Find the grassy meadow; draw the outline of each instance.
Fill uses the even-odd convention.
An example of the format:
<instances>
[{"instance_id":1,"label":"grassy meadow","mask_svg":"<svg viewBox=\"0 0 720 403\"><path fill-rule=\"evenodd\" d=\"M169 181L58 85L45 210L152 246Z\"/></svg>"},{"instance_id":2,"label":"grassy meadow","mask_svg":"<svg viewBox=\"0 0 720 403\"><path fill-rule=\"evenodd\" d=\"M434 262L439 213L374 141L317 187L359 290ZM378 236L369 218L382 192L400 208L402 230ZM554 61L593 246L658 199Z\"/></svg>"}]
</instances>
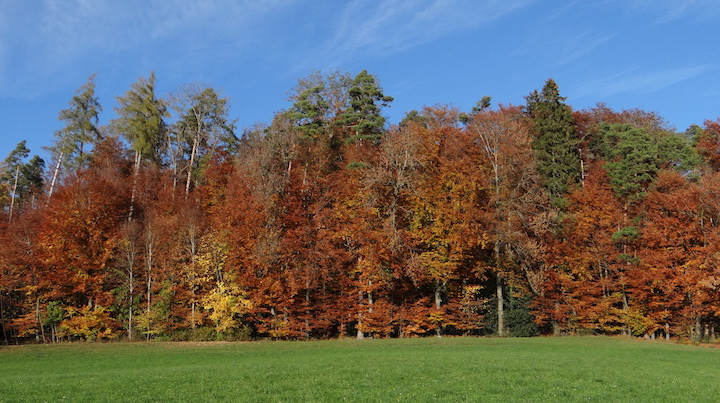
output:
<instances>
[{"instance_id":1,"label":"grassy meadow","mask_svg":"<svg viewBox=\"0 0 720 403\"><path fill-rule=\"evenodd\" d=\"M564 338L442 338L375 340L345 340L297 342L179 343L86 343L0 347L0 401L14 402L67 401L83 402L94 401L135 402L180 401L336 402L343 401L472 402L513 401L617 401L640 402L716 401L720 395L720 349L605 337L568 337Z\"/></svg>"}]
</instances>

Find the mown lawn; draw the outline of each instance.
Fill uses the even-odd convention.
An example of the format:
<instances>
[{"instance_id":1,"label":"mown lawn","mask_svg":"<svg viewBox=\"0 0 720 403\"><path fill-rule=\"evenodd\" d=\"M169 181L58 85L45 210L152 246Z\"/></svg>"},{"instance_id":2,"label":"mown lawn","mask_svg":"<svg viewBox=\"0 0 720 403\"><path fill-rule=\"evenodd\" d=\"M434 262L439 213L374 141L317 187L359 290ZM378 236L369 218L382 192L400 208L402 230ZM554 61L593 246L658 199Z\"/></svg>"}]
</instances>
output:
<instances>
[{"instance_id":1,"label":"mown lawn","mask_svg":"<svg viewBox=\"0 0 720 403\"><path fill-rule=\"evenodd\" d=\"M689 402L716 401L720 398L720 349L655 342L602 337L514 339L484 338L436 338L389 340L346 340L303 342L189 343L87 343L0 347L0 400L9 402L72 401L152 402L157 401L267 401L275 402L402 401L422 402L565 401Z\"/></svg>"}]
</instances>

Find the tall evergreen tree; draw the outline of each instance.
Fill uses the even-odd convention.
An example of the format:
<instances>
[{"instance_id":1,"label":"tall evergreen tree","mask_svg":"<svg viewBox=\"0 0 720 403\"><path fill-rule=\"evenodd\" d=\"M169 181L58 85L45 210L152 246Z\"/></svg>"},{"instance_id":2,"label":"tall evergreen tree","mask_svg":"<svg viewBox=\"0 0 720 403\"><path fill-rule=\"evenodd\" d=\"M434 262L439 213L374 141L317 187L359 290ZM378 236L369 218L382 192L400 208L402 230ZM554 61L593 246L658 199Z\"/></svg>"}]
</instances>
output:
<instances>
[{"instance_id":1,"label":"tall evergreen tree","mask_svg":"<svg viewBox=\"0 0 720 403\"><path fill-rule=\"evenodd\" d=\"M80 87L69 102L69 107L60 111L57 118L65 123L65 127L55 133L56 140L55 145L50 149L56 154L62 154L62 164L67 168L76 168L85 164L88 159L87 146L96 142L102 137L98 126L99 114L103 109L95 95L95 73L89 77L87 82Z\"/></svg>"},{"instance_id":2,"label":"tall evergreen tree","mask_svg":"<svg viewBox=\"0 0 720 403\"><path fill-rule=\"evenodd\" d=\"M558 87L554 80L549 79L540 93L534 91L526 97L526 112L533 119L536 138L532 145L537 153L538 169L544 180L544 185L550 194L551 200L556 207L562 207L565 203L564 195L568 190L570 186L579 182L582 174L581 163L578 151L578 141L575 131L575 123L569 106L564 103L566 98L560 96Z\"/></svg>"},{"instance_id":3,"label":"tall evergreen tree","mask_svg":"<svg viewBox=\"0 0 720 403\"><path fill-rule=\"evenodd\" d=\"M118 118L110 124L114 132L124 137L130 144L135 153L136 170L143 160L159 163L161 159L161 146L165 139L166 125L165 119L168 115L166 103L155 95L155 75L153 71L147 79L141 77L135 82L124 96L118 97L119 106L115 108Z\"/></svg>"},{"instance_id":4,"label":"tall evergreen tree","mask_svg":"<svg viewBox=\"0 0 720 403\"><path fill-rule=\"evenodd\" d=\"M319 85L304 90L298 95L296 100L289 112L289 117L295 122L303 138L316 139L326 128L327 123L324 119L326 115L329 105L322 95L323 86Z\"/></svg>"},{"instance_id":5,"label":"tall evergreen tree","mask_svg":"<svg viewBox=\"0 0 720 403\"><path fill-rule=\"evenodd\" d=\"M385 119L380 113L382 109L379 108L388 106L393 101L392 97L384 95L383 91L377 82L374 76L363 70L353 79L353 83L348 92L350 100L348 110L340 115L337 122L340 125L350 129L351 133L346 140L347 143L364 140L366 139L376 141L380 139L385 125Z\"/></svg>"},{"instance_id":6,"label":"tall evergreen tree","mask_svg":"<svg viewBox=\"0 0 720 403\"><path fill-rule=\"evenodd\" d=\"M349 91L355 81L349 74L337 72L326 74L316 72L299 80L289 99L293 103L287 114L294 127L294 131L298 138L308 145L313 144L322 148L326 147L337 152L342 144L341 136L337 135L339 125L333 125L349 107Z\"/></svg>"},{"instance_id":7,"label":"tall evergreen tree","mask_svg":"<svg viewBox=\"0 0 720 403\"><path fill-rule=\"evenodd\" d=\"M164 119L169 115L164 101L156 96L155 89L155 75L153 71L147 79L140 77L137 82L133 83L130 89L124 96L118 97L119 106L115 108L118 118L111 122L111 127L114 132L124 137L130 144L135 154L134 169L134 181L128 220L132 219L134 208L137 180L143 159L157 164L161 163L161 149L166 137L166 124Z\"/></svg>"},{"instance_id":8,"label":"tall evergreen tree","mask_svg":"<svg viewBox=\"0 0 720 403\"><path fill-rule=\"evenodd\" d=\"M74 169L82 167L88 162L89 156L86 147L99 141L102 137L99 125L99 114L103 109L95 93L95 73L89 77L87 82L80 87L69 102L69 107L60 111L57 118L65 123L65 127L55 132L54 146L48 148L57 161L54 168L50 191L51 197L62 166L67 169Z\"/></svg>"}]
</instances>

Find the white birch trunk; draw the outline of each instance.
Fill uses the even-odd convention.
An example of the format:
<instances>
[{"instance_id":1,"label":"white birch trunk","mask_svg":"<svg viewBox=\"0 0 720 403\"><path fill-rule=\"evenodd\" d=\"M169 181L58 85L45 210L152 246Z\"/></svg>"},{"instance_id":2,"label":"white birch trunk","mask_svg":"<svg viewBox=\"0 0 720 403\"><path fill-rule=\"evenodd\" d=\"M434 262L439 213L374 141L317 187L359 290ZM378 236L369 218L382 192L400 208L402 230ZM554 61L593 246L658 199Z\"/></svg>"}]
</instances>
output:
<instances>
[{"instance_id":1,"label":"white birch trunk","mask_svg":"<svg viewBox=\"0 0 720 403\"><path fill-rule=\"evenodd\" d=\"M16 173L11 198L11 202L9 216L9 222L11 222L12 221L14 205L16 197L17 188L19 177L19 171L20 167L18 166L16 169Z\"/></svg>"},{"instance_id":2,"label":"white birch trunk","mask_svg":"<svg viewBox=\"0 0 720 403\"><path fill-rule=\"evenodd\" d=\"M54 190L59 173L64 153L61 152L59 156L58 161L54 170L53 177L52 179L48 197L48 202L54 191Z\"/></svg>"}]
</instances>

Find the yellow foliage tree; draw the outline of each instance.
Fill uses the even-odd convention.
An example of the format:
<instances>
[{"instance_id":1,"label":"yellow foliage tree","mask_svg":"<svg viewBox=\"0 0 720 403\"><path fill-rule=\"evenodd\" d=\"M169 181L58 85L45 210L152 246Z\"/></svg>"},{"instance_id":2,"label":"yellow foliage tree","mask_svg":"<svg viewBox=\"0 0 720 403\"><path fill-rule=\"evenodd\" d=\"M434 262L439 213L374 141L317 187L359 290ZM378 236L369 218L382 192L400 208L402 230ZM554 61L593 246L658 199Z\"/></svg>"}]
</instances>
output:
<instances>
[{"instance_id":1,"label":"yellow foliage tree","mask_svg":"<svg viewBox=\"0 0 720 403\"><path fill-rule=\"evenodd\" d=\"M242 316L248 312L252 307L251 301L243 297L241 290L237 285L223 282L219 282L212 292L203 298L202 303L203 308L210 312L209 318L215 324L215 328L218 333L223 333L239 327Z\"/></svg>"},{"instance_id":2,"label":"yellow foliage tree","mask_svg":"<svg viewBox=\"0 0 720 403\"><path fill-rule=\"evenodd\" d=\"M68 335L81 337L89 341L93 341L99 339L112 339L118 336L114 330L118 327L116 322L111 316L107 308L97 305L95 307L85 306L79 309L72 307L67 308L68 319L63 320L60 325L58 335L62 337Z\"/></svg>"}]
</instances>

